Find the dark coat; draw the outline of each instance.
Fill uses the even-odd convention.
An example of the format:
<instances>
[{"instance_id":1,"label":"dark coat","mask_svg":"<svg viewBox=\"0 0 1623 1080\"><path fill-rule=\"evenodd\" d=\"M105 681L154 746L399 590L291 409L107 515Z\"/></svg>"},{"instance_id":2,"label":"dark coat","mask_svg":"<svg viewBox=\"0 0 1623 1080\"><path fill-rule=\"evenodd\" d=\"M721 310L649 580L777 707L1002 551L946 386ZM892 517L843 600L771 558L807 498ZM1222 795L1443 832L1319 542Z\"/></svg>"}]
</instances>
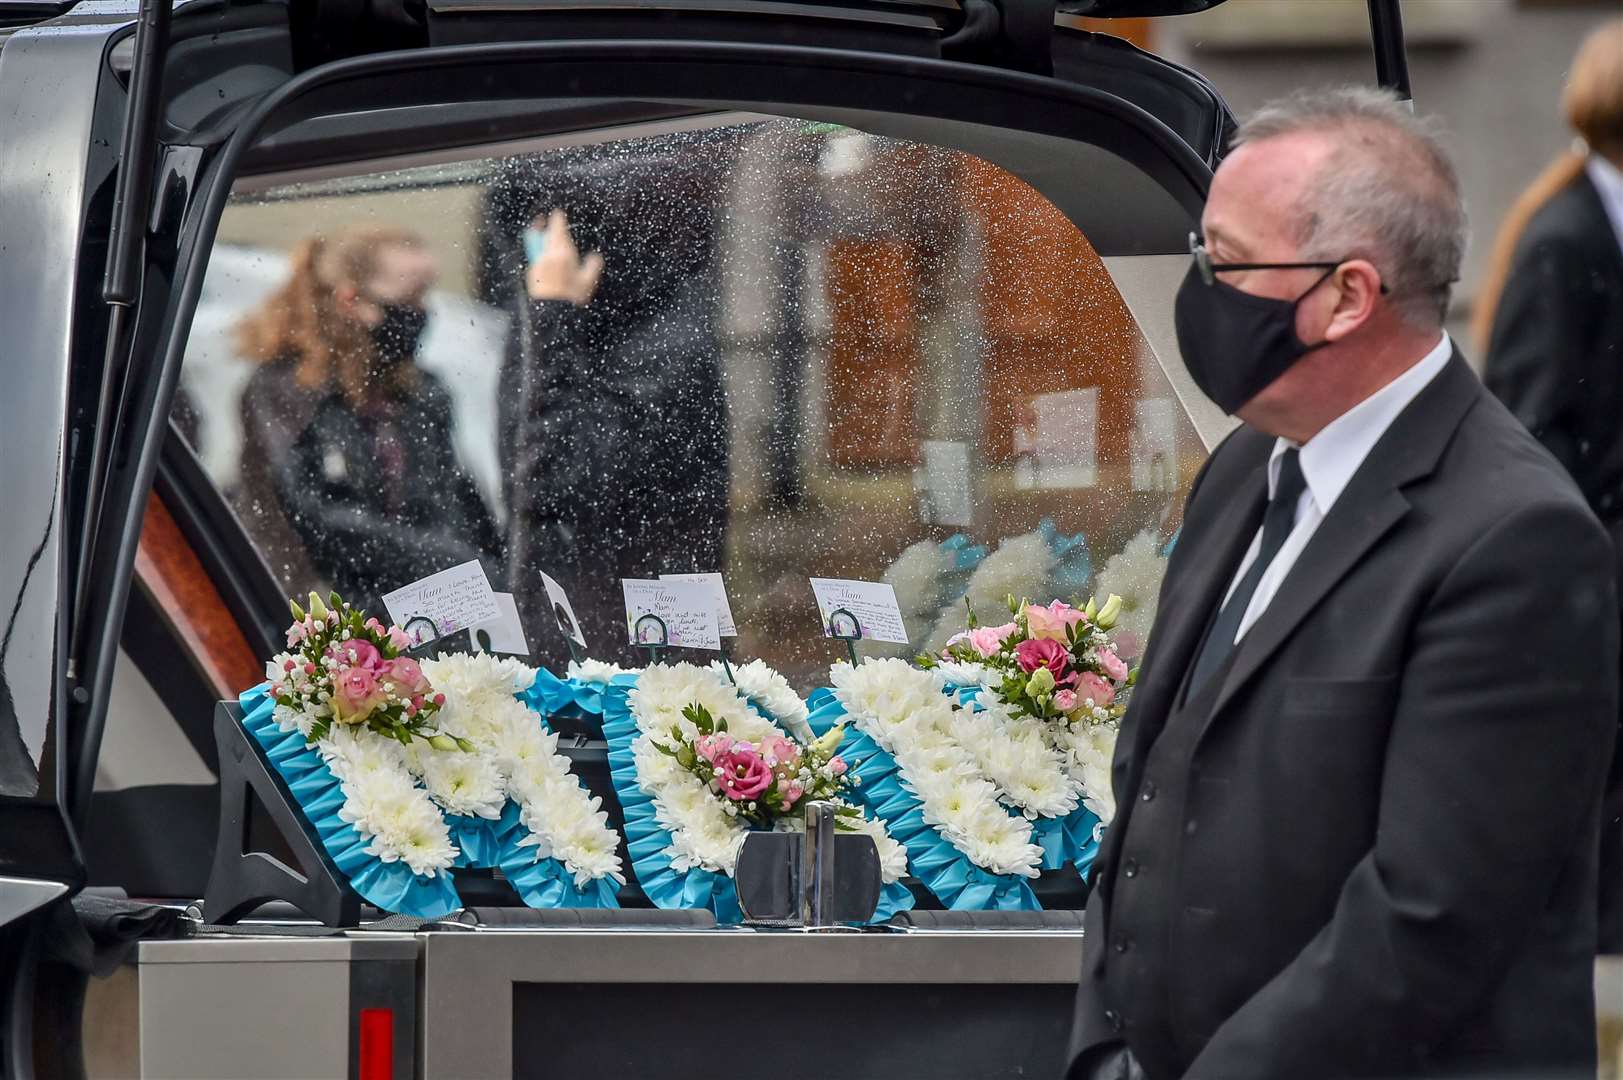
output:
<instances>
[{"instance_id":1,"label":"dark coat","mask_svg":"<svg viewBox=\"0 0 1623 1080\"><path fill-rule=\"evenodd\" d=\"M504 581L500 536L474 482L458 462L452 442L451 395L436 377L419 369L414 392L359 412L336 391L319 399L276 473L276 492L290 525L304 543L314 567L346 598L361 603L383 616L380 595L432 573L478 557L496 588Z\"/></svg>"},{"instance_id":2,"label":"dark coat","mask_svg":"<svg viewBox=\"0 0 1623 1080\"><path fill-rule=\"evenodd\" d=\"M1169 563L1139 685L1123 725L1112 773L1119 808L1099 854L1073 1042L1076 1052L1124 1037L1153 1079L1444 1075L1482 1069L1487 1076L1594 1066L1595 881L1600 790L1617 718L1617 599L1610 542L1570 480L1456 356L1379 440L1244 639L1187 756L1147 776L1145 763L1209 618L1261 520L1272 439L1242 427L1215 451L1189 495L1183 535ZM1167 946L1161 1016L1125 1015L1109 997L1107 970L1136 958L1114 950L1112 911L1126 910L1150 883L1166 902L1132 917L1160 928ZM1156 788L1179 797L1188 821L1178 842L1120 874L1137 807ZM1171 1032L1167 1041L1135 1039L1145 1027Z\"/></svg>"},{"instance_id":3,"label":"dark coat","mask_svg":"<svg viewBox=\"0 0 1623 1080\"><path fill-rule=\"evenodd\" d=\"M1623 380L1623 250L1597 191L1586 174L1578 177L1535 214L1519 242L1496 315L1483 378L1491 389L1569 471L1612 536L1623 560ZM1623 953L1623 741L1620 737L1613 761L1604 817L1601 886L1601 945L1605 952Z\"/></svg>"}]
</instances>

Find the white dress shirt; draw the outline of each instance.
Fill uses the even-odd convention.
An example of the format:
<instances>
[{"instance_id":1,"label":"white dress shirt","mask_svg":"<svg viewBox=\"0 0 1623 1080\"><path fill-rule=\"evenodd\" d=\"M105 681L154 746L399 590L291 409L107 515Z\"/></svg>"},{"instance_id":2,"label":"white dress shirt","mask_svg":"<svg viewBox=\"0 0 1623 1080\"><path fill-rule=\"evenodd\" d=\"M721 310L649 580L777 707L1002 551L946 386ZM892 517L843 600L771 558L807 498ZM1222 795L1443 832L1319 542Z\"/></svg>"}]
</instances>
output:
<instances>
[{"instance_id":1,"label":"white dress shirt","mask_svg":"<svg viewBox=\"0 0 1623 1080\"><path fill-rule=\"evenodd\" d=\"M1268 462L1268 492L1271 499L1277 489L1281 458L1288 449L1298 448L1305 487L1298 501L1292 531L1263 575L1238 626L1234 642L1238 643L1264 612L1317 529L1370 452L1395 419L1446 366L1454 349L1446 332L1435 347L1400 376L1331 422L1303 445L1279 437ZM1225 593L1225 603L1258 555L1262 537L1260 526Z\"/></svg>"},{"instance_id":2,"label":"white dress shirt","mask_svg":"<svg viewBox=\"0 0 1623 1080\"><path fill-rule=\"evenodd\" d=\"M1623 247L1623 173L1607 159L1593 153L1588 156L1585 167L1588 176L1599 195L1618 240L1620 247Z\"/></svg>"}]
</instances>

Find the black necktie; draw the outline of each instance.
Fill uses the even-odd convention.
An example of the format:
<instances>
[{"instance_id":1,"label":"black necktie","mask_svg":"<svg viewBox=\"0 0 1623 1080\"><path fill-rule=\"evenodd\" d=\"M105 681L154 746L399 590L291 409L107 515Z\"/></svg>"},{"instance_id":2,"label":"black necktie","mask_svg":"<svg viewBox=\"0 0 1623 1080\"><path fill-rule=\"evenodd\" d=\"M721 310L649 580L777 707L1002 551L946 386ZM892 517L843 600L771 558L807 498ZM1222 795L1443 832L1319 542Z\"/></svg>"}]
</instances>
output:
<instances>
[{"instance_id":1,"label":"black necktie","mask_svg":"<svg viewBox=\"0 0 1623 1080\"><path fill-rule=\"evenodd\" d=\"M1213 622L1196 661L1187 692L1192 695L1221 667L1233 650L1238 629L1260 581L1294 527L1296 508L1306 484L1299 463L1299 451L1292 447L1281 456L1279 473L1275 491L1266 511L1257 555Z\"/></svg>"}]
</instances>

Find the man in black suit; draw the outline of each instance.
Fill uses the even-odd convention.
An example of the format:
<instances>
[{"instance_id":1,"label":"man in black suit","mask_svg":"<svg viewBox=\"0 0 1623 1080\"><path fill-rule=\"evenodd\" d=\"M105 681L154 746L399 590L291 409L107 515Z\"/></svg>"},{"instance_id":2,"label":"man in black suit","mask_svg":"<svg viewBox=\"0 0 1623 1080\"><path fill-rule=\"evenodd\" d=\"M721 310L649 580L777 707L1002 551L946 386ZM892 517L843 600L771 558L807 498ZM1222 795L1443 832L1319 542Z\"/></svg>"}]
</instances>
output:
<instances>
[{"instance_id":1,"label":"man in black suit","mask_svg":"<svg viewBox=\"0 0 1623 1080\"><path fill-rule=\"evenodd\" d=\"M1616 718L1618 637L1614 561L1607 536L1566 474L1483 387L1440 328L1464 245L1464 217L1453 167L1427 130L1389 95L1344 89L1269 106L1244 126L1215 178L1176 313L1180 350L1198 386L1245 423L1216 449L1193 488L1112 772L1118 810L1099 855L1073 1039L1073 1078L1301 1078L1594 1073L1595 883L1600 790Z\"/></svg>"}]
</instances>

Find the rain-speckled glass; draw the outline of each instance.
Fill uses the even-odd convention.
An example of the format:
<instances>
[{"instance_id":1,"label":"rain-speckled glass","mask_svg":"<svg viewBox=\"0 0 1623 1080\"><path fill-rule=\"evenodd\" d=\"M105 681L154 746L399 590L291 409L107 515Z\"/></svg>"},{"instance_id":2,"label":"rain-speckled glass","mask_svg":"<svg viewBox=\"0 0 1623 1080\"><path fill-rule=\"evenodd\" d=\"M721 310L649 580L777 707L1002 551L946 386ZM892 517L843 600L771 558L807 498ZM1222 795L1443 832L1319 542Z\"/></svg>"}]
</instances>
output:
<instances>
[{"instance_id":1,"label":"rain-speckled glass","mask_svg":"<svg viewBox=\"0 0 1623 1080\"><path fill-rule=\"evenodd\" d=\"M540 582L545 571L568 590L594 658L636 663L625 629L620 578L722 571L739 631L731 656L766 659L803 691L820 684L844 647L823 637L809 576L891 582L912 641L905 647L863 643L864 653L902 655L943 645L973 607L982 622L1001 622L1007 594L1043 601L1115 592L1127 597L1126 648L1148 636L1163 561L1203 448L1104 263L1061 211L1008 171L964 153L815 122L733 116L631 138L601 137L523 153L270 186L241 183L223 218L189 347L177 419L289 595L331 587L375 607L382 592L469 558L480 558L495 588L515 594L534 661L561 670L568 654Z\"/></svg>"}]
</instances>

